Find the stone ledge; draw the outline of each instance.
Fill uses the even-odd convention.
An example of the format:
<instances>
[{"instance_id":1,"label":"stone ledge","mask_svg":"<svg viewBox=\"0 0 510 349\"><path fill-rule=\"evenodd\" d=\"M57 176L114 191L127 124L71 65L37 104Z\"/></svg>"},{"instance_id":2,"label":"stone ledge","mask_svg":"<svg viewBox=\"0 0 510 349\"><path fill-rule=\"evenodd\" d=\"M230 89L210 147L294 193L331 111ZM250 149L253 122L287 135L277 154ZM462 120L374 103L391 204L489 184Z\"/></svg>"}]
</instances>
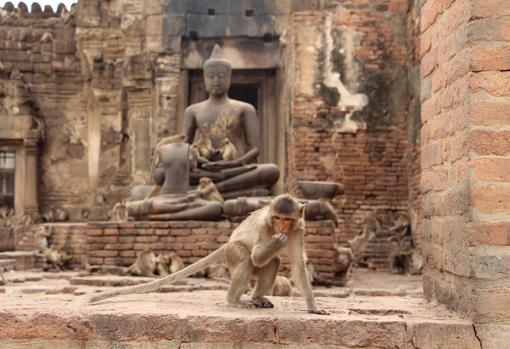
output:
<instances>
[{"instance_id":1,"label":"stone ledge","mask_svg":"<svg viewBox=\"0 0 510 349\"><path fill-rule=\"evenodd\" d=\"M37 348L109 348L113 347L132 348L277 348L290 346L296 348L403 348L422 349L427 348L476 349L480 348L471 323L425 302L421 299L400 297L355 297L341 298L321 297L317 299L319 306L331 312L330 316L311 315L303 311L304 304L302 298L270 297L277 307L267 310L247 310L232 308L224 304L225 291L198 291L166 294L153 293L119 297L93 305L86 304L87 296L78 297L69 295L42 295L29 298L14 294L0 294L0 324L0 347L5 348L22 348L21 343L39 342Z\"/></svg>"}]
</instances>

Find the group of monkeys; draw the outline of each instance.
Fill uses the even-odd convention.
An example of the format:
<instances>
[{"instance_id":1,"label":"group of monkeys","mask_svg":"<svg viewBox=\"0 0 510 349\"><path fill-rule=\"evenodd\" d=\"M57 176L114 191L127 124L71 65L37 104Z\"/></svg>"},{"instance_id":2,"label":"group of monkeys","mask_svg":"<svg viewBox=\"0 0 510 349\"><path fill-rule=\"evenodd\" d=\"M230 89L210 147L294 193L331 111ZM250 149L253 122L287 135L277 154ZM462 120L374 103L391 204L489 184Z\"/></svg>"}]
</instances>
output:
<instances>
[{"instance_id":1,"label":"group of monkeys","mask_svg":"<svg viewBox=\"0 0 510 349\"><path fill-rule=\"evenodd\" d=\"M37 248L39 252L44 258L46 262L50 267L55 269L59 271L63 270L68 262L73 258L64 251L57 249L55 245L50 245L48 248L48 238L51 234L51 226L50 230L46 230L46 228L40 225L37 230L34 234L35 243Z\"/></svg>"},{"instance_id":2,"label":"group of monkeys","mask_svg":"<svg viewBox=\"0 0 510 349\"><path fill-rule=\"evenodd\" d=\"M166 254L157 254L146 247L137 257L134 263L123 272L123 275L142 276L148 277L165 276L175 273L185 268L184 261L174 252ZM197 276L204 277L213 280L228 283L230 278L228 268L225 263L215 263L210 265L202 272L197 273ZM293 287L291 280L284 276L278 275L275 280L273 287L268 291L267 295L276 296L295 296L300 293ZM330 286L331 284L324 280L317 274L313 265L310 261L307 261L307 268L309 280L313 284ZM253 280L245 291L248 292L255 286Z\"/></svg>"},{"instance_id":3,"label":"group of monkeys","mask_svg":"<svg viewBox=\"0 0 510 349\"><path fill-rule=\"evenodd\" d=\"M227 138L223 139L220 150L213 148L211 140L204 133L200 131L195 142L189 146L189 166L191 171L202 164L210 162L209 159L219 153L222 160L230 161L237 157L237 150L233 143ZM224 199L215 185L209 177L202 177L196 189L196 193L203 199L210 201L215 201L223 203ZM156 144L155 153L151 174L160 163L160 159L158 151L162 146L174 143L182 143L186 141L187 135L180 133L175 135L169 136L164 138ZM161 186L157 184L154 189L147 195L147 199L153 197L159 194Z\"/></svg>"},{"instance_id":4,"label":"group of monkeys","mask_svg":"<svg viewBox=\"0 0 510 349\"><path fill-rule=\"evenodd\" d=\"M157 255L149 249L144 249L138 256L136 260L123 274L129 274L135 276L148 276L152 277L157 275L164 276L174 273L184 268L184 264L181 258L174 252L167 254L161 254Z\"/></svg>"}]
</instances>

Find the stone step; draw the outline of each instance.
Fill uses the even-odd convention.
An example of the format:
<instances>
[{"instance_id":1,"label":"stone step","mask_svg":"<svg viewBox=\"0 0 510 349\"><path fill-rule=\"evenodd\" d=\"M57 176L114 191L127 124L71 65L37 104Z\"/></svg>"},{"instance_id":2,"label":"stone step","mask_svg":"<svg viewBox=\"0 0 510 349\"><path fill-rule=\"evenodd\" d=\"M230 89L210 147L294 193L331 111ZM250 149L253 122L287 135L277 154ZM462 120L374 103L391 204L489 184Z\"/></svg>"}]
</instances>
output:
<instances>
[{"instance_id":1,"label":"stone step","mask_svg":"<svg viewBox=\"0 0 510 349\"><path fill-rule=\"evenodd\" d=\"M317 302L320 308L331 312L329 316L310 314L304 311L304 300L296 297L269 297L276 307L272 309L241 309L228 306L224 301L225 291L206 291L164 293L152 293L121 296L92 305L86 303L90 294L75 296L63 294L39 294L35 297L24 297L11 294L0 295L0 348L37 343L40 349L87 348L152 348L267 349L271 348L302 349L332 348L347 349L430 349L437 348L460 349L479 349L485 332L482 328L475 329L471 322L460 318L442 308L426 303L422 298L398 297L377 297L351 296L344 298L318 297Z\"/></svg>"},{"instance_id":2,"label":"stone step","mask_svg":"<svg viewBox=\"0 0 510 349\"><path fill-rule=\"evenodd\" d=\"M24 271L37 268L41 268L44 264L44 258L39 255L37 251L9 251L7 252L0 252L0 261L11 260L15 261L14 265L14 269L18 271Z\"/></svg>"}]
</instances>

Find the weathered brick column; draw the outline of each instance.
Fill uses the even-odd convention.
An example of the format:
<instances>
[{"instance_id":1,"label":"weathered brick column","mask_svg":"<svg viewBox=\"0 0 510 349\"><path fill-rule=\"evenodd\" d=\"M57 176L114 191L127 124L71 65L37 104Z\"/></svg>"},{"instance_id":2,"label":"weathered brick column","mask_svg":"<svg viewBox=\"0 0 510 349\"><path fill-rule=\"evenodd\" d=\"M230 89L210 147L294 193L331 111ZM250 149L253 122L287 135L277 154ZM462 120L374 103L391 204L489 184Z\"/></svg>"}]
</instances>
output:
<instances>
[{"instance_id":1,"label":"weathered brick column","mask_svg":"<svg viewBox=\"0 0 510 349\"><path fill-rule=\"evenodd\" d=\"M421 159L422 171L421 188L423 195L424 220L421 225L426 263L424 287L426 297L467 315L477 323L510 322L510 95L510 2L493 0L469 0L443 1L427 0L421 10L421 77L422 101Z\"/></svg>"}]
</instances>

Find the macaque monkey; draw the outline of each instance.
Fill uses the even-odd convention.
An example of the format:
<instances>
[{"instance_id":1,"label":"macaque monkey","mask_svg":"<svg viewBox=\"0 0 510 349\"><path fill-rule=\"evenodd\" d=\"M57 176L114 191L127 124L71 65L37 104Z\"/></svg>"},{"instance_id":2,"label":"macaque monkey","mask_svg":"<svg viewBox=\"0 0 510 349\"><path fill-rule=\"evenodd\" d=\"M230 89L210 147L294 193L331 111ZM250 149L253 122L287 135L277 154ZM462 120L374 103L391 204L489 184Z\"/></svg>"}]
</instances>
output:
<instances>
[{"instance_id":1,"label":"macaque monkey","mask_svg":"<svg viewBox=\"0 0 510 349\"><path fill-rule=\"evenodd\" d=\"M168 136L162 139L156 144L155 149L156 150L163 146L164 145L176 143L181 143L185 142L187 137L186 135L182 133L179 133L174 135Z\"/></svg>"},{"instance_id":2,"label":"macaque monkey","mask_svg":"<svg viewBox=\"0 0 510 349\"><path fill-rule=\"evenodd\" d=\"M46 260L46 262L50 264L59 271L62 271L66 262L72 258L66 254L64 251L58 251L54 245L52 245L44 251L43 254Z\"/></svg>"},{"instance_id":3,"label":"macaque monkey","mask_svg":"<svg viewBox=\"0 0 510 349\"><path fill-rule=\"evenodd\" d=\"M184 264L181 258L174 252L173 252L166 255L162 255L158 256L157 265L157 271L160 276L166 276L177 272L184 269Z\"/></svg>"},{"instance_id":4,"label":"macaque monkey","mask_svg":"<svg viewBox=\"0 0 510 349\"><path fill-rule=\"evenodd\" d=\"M209 265L206 269L205 273L207 278L214 280L223 281L229 282L230 276L229 277L228 267L223 263L216 263Z\"/></svg>"},{"instance_id":5,"label":"macaque monkey","mask_svg":"<svg viewBox=\"0 0 510 349\"><path fill-rule=\"evenodd\" d=\"M47 231L45 227L43 226L39 226L34 234L34 243L40 253L44 253L48 248L48 238L51 234L51 231ZM51 225L50 228L51 230Z\"/></svg>"},{"instance_id":6,"label":"macaque monkey","mask_svg":"<svg viewBox=\"0 0 510 349\"><path fill-rule=\"evenodd\" d=\"M196 191L201 198L205 200L212 201L216 201L222 203L224 202L224 200L216 186L209 177L203 177L199 179L199 184Z\"/></svg>"},{"instance_id":7,"label":"macaque monkey","mask_svg":"<svg viewBox=\"0 0 510 349\"><path fill-rule=\"evenodd\" d=\"M273 285L268 295L284 297L289 297L293 295L293 293L292 286L290 281L287 277L283 276L277 276Z\"/></svg>"},{"instance_id":8,"label":"macaque monkey","mask_svg":"<svg viewBox=\"0 0 510 349\"><path fill-rule=\"evenodd\" d=\"M289 256L293 278L305 299L307 311L316 314L329 314L325 311L318 309L313 295L306 268L306 259L304 247L305 222L303 217L304 206L291 196L287 194L276 196L269 205L254 212L249 216L233 231L227 243L206 257L176 273L148 283L100 293L91 297L89 302L97 302L114 296L137 293L149 292L183 279L205 269L209 265L225 260L230 271L231 279L226 298L229 305L244 308L270 308L274 306L264 295L269 292L275 281L280 263L280 255L285 249ZM248 300L240 300L252 278L256 279L255 287Z\"/></svg>"},{"instance_id":9,"label":"macaque monkey","mask_svg":"<svg viewBox=\"0 0 510 349\"><path fill-rule=\"evenodd\" d=\"M236 148L232 142L227 138L224 138L221 143L222 147L221 148L221 152L223 160L228 161L230 161L236 158L237 158L237 152Z\"/></svg>"},{"instance_id":10,"label":"macaque monkey","mask_svg":"<svg viewBox=\"0 0 510 349\"><path fill-rule=\"evenodd\" d=\"M13 211L7 206L0 206L0 219L5 219L13 215Z\"/></svg>"},{"instance_id":11,"label":"macaque monkey","mask_svg":"<svg viewBox=\"0 0 510 349\"><path fill-rule=\"evenodd\" d=\"M124 274L130 274L134 276L155 276L154 272L156 271L157 263L157 258L154 252L147 248L140 253L134 263L128 268Z\"/></svg>"},{"instance_id":12,"label":"macaque monkey","mask_svg":"<svg viewBox=\"0 0 510 349\"><path fill-rule=\"evenodd\" d=\"M199 152L199 154L203 157L207 159L209 159L215 150L212 145L212 143L208 136L201 130L199 128L198 133L198 135L195 143Z\"/></svg>"},{"instance_id":13,"label":"macaque monkey","mask_svg":"<svg viewBox=\"0 0 510 349\"><path fill-rule=\"evenodd\" d=\"M3 284L3 285L8 286L12 284L6 279L4 275L4 271L5 271L3 267L0 267L0 279L2 280Z\"/></svg>"},{"instance_id":14,"label":"macaque monkey","mask_svg":"<svg viewBox=\"0 0 510 349\"><path fill-rule=\"evenodd\" d=\"M208 163L209 161L208 159L201 156L198 147L199 146L195 143L190 145L189 152L189 162L190 170L192 170L198 167L198 165L204 163Z\"/></svg>"},{"instance_id":15,"label":"macaque monkey","mask_svg":"<svg viewBox=\"0 0 510 349\"><path fill-rule=\"evenodd\" d=\"M45 212L42 216L43 221L48 222L63 222L68 220L68 213L62 209L58 208L51 208L51 209Z\"/></svg>"},{"instance_id":16,"label":"macaque monkey","mask_svg":"<svg viewBox=\"0 0 510 349\"><path fill-rule=\"evenodd\" d=\"M54 40L53 36L50 32L46 32L41 36L40 41L42 43L46 43L53 42Z\"/></svg>"},{"instance_id":17,"label":"macaque monkey","mask_svg":"<svg viewBox=\"0 0 510 349\"><path fill-rule=\"evenodd\" d=\"M354 257L351 248L345 247L336 244L334 246L338 253L334 265L335 278L339 286L345 286L350 278L351 272L351 268L354 261Z\"/></svg>"},{"instance_id":18,"label":"macaque monkey","mask_svg":"<svg viewBox=\"0 0 510 349\"><path fill-rule=\"evenodd\" d=\"M128 213L125 200L121 202L116 203L112 209L110 219L112 221L127 221L128 219Z\"/></svg>"}]
</instances>

